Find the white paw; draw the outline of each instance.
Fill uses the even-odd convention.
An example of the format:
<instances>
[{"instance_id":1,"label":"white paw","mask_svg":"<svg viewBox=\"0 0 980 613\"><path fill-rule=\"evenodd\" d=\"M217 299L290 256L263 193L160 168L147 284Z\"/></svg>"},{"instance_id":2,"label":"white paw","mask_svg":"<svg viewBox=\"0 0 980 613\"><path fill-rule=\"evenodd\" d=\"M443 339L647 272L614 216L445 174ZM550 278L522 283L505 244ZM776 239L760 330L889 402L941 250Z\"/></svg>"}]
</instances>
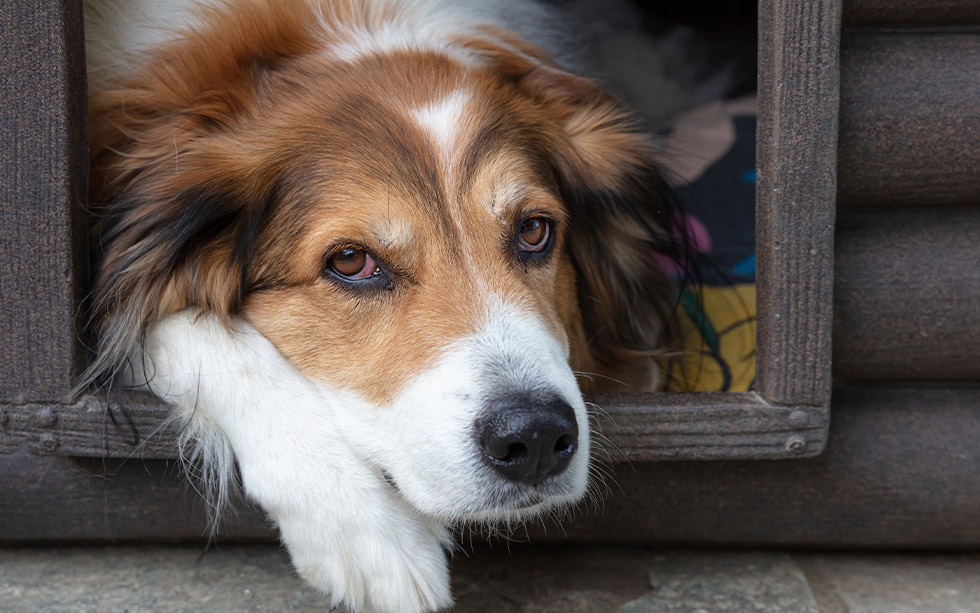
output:
<instances>
[{"instance_id":1,"label":"white paw","mask_svg":"<svg viewBox=\"0 0 980 613\"><path fill-rule=\"evenodd\" d=\"M447 529L411 508L374 467L362 459L338 431L334 408L341 405L325 396L278 353L273 345L243 322L237 323L239 333L231 335L216 320L187 311L159 323L147 338L146 348L154 366L154 391L179 407L195 421L199 436L214 449L220 449L226 439L234 451L247 495L261 505L280 528L282 538L300 575L353 611L402 612L435 611L452 605L446 549L450 543Z\"/></svg>"},{"instance_id":2,"label":"white paw","mask_svg":"<svg viewBox=\"0 0 980 613\"><path fill-rule=\"evenodd\" d=\"M279 521L281 533L298 573L310 583L330 595L334 607L343 604L353 611L376 612L424 612L441 610L452 606L449 571L446 553L451 541L448 531L441 525L426 521L405 508L399 508L397 513L387 513L386 522L343 522L339 525L324 526L322 533L305 518L296 523ZM365 516L376 516L377 509L365 511ZM344 504L339 501L325 504Z\"/></svg>"}]
</instances>

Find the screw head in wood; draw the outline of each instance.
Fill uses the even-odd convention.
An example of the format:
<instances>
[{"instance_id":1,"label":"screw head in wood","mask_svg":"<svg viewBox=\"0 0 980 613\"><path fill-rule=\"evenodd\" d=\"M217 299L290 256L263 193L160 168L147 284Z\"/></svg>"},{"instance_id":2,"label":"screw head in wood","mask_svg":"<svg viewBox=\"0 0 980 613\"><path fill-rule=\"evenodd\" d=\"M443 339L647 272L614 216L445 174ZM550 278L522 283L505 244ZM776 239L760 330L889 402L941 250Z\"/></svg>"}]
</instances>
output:
<instances>
[{"instance_id":1,"label":"screw head in wood","mask_svg":"<svg viewBox=\"0 0 980 613\"><path fill-rule=\"evenodd\" d=\"M792 435L787 438L785 445L785 449L794 455L801 454L806 451L807 443L803 437L799 435Z\"/></svg>"},{"instance_id":2,"label":"screw head in wood","mask_svg":"<svg viewBox=\"0 0 980 613\"><path fill-rule=\"evenodd\" d=\"M51 453L58 449L60 442L56 436L50 433L44 433L39 438L40 448L47 453Z\"/></svg>"}]
</instances>

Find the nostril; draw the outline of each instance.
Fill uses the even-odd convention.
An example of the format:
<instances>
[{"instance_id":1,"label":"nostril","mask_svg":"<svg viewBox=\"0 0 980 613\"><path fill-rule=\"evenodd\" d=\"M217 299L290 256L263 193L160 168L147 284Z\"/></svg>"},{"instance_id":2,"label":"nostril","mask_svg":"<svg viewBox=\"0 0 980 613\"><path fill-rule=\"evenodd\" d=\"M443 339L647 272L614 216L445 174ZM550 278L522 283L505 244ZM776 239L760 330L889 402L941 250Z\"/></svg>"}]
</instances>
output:
<instances>
[{"instance_id":1,"label":"nostril","mask_svg":"<svg viewBox=\"0 0 980 613\"><path fill-rule=\"evenodd\" d=\"M504 458L500 458L503 462L517 462L523 460L528 454L528 449L526 445L519 443L514 443L516 444L509 445L507 449L508 453Z\"/></svg>"},{"instance_id":2,"label":"nostril","mask_svg":"<svg viewBox=\"0 0 980 613\"><path fill-rule=\"evenodd\" d=\"M553 452L557 455L559 455L573 451L575 439L571 434L565 434L556 441Z\"/></svg>"},{"instance_id":3,"label":"nostril","mask_svg":"<svg viewBox=\"0 0 980 613\"><path fill-rule=\"evenodd\" d=\"M487 452L489 456L502 463L514 463L519 462L526 458L529 452L527 446L520 442L507 445L502 453Z\"/></svg>"}]
</instances>

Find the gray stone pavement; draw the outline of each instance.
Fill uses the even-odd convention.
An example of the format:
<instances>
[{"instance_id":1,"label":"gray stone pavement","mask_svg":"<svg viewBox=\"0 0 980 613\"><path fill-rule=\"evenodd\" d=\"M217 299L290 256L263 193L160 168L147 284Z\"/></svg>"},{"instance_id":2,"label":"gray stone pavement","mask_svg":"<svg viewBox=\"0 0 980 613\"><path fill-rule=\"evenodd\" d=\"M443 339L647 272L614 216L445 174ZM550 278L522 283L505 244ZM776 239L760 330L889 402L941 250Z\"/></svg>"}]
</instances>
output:
<instances>
[{"instance_id":1,"label":"gray stone pavement","mask_svg":"<svg viewBox=\"0 0 980 613\"><path fill-rule=\"evenodd\" d=\"M687 550L663 550L635 547L497 544L455 556L453 567L456 611L550 613L578 611L603 613L980 613L980 554L896 553L835 553ZM154 546L0 548L0 611L106 612L326 611L325 600L294 575L282 550L270 545L221 545L202 556L202 545Z\"/></svg>"}]
</instances>

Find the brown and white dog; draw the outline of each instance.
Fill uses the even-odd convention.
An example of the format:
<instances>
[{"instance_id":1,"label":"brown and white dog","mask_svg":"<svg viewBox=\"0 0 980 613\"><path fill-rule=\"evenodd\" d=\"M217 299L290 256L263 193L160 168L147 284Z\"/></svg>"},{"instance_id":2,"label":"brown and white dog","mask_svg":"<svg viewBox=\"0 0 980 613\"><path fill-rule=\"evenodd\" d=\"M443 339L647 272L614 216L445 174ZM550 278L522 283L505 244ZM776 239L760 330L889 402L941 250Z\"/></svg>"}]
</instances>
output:
<instances>
[{"instance_id":1,"label":"brown and white dog","mask_svg":"<svg viewBox=\"0 0 980 613\"><path fill-rule=\"evenodd\" d=\"M173 405L222 505L237 464L246 493L270 514L301 576L352 609L406 611L439 609L452 604L446 556L450 528L458 523L518 520L577 502L588 488L590 436L584 393L618 380L642 391L661 385L656 359L661 327L656 305L665 298L665 281L652 264L651 251L671 252L670 205L647 138L609 95L557 63L544 8L525 0L88 0L86 8L91 116L91 201L98 211L99 266L93 303L100 345L87 382L145 387Z\"/></svg>"}]
</instances>

